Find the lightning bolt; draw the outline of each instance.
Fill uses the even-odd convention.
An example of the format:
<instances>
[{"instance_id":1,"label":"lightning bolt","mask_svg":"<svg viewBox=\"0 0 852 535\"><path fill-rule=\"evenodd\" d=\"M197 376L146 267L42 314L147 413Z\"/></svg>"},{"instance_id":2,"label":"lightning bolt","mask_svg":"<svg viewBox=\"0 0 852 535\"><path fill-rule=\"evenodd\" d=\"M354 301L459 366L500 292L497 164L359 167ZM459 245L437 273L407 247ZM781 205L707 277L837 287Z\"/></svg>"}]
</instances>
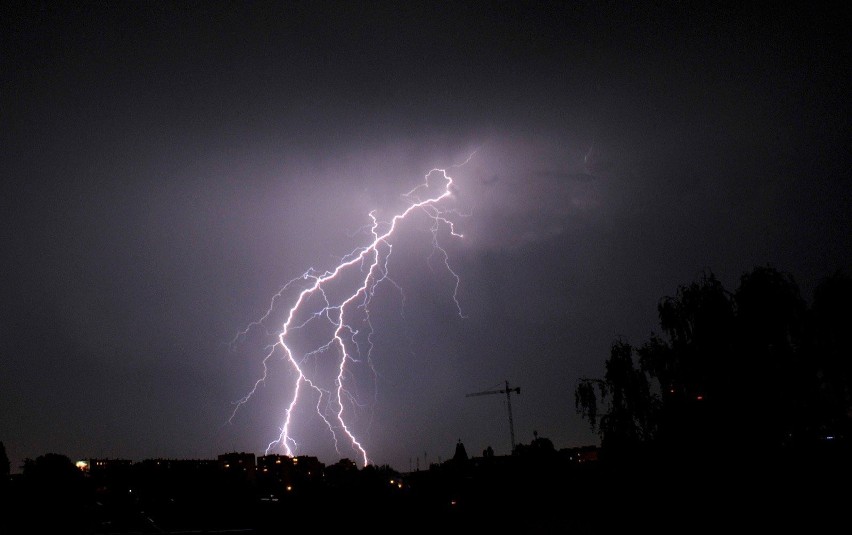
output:
<instances>
[{"instance_id":1,"label":"lightning bolt","mask_svg":"<svg viewBox=\"0 0 852 535\"><path fill-rule=\"evenodd\" d=\"M453 217L466 215L445 206L453 195L455 187L453 179L445 169L435 168L426 173L421 184L402 195L407 207L387 221L379 220L375 210L368 213L370 223L361 228L368 231L369 242L344 256L334 268L321 272L312 268L288 282L274 295L266 312L261 318L251 323L233 339L232 345L236 344L254 328L263 328L278 307L278 303L300 287L273 344L268 346L262 362L263 371L247 394L237 401L228 422L232 422L240 408L250 400L269 377L269 360L280 352L294 372L291 397L284 412L284 420L277 437L267 445L266 454L278 446L290 457L299 447L293 435L294 412L304 398L303 389L312 389L317 395L316 411L330 432L336 450L340 455L340 442L345 441L365 466L371 462L364 444L358 439L348 418L347 407L359 407L358 400L347 387L350 377L350 368L357 363L365 363L371 372L375 391L378 377L372 360L373 344L373 328L370 307L378 287L383 284L393 285L405 301L403 290L390 275L390 261L399 228L417 213L424 214L430 222L432 252L426 262L430 264L435 255L454 280L452 296L459 316L464 318L458 298L460 278L450 265L449 254L439 243L439 232L442 228L455 238L463 237L456 229ZM317 322L324 322L330 331L321 344L306 352L298 352L292 338L294 333ZM323 388L316 377L312 377L308 364L325 354L334 354L336 375L331 388ZM361 318L366 328L366 337L354 325L354 318ZM476 155L475 150L465 161L451 167L462 167ZM362 350L358 341L359 333L367 348ZM344 285L348 290L339 290Z\"/></svg>"}]
</instances>

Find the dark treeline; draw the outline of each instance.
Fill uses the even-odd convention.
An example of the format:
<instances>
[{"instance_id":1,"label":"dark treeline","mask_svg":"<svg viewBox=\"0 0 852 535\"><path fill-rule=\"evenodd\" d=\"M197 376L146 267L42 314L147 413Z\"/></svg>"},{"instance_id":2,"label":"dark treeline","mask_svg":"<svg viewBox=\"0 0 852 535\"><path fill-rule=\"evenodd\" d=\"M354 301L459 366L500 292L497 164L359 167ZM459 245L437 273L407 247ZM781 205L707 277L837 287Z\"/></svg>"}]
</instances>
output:
<instances>
[{"instance_id":1,"label":"dark treeline","mask_svg":"<svg viewBox=\"0 0 852 535\"><path fill-rule=\"evenodd\" d=\"M614 341L603 379L582 379L576 391L576 407L601 434L603 449L613 455L624 455L650 445L697 453L708 447L714 449L733 440L762 450L812 446L822 442L845 439L852 429L852 342L847 337L852 331L852 279L840 272L824 280L816 289L812 306L808 307L792 277L769 267L759 267L741 277L740 286L732 294L709 272L693 283L679 287L675 296L662 298L658 306L662 335L654 334L638 348L623 340Z\"/></svg>"}]
</instances>

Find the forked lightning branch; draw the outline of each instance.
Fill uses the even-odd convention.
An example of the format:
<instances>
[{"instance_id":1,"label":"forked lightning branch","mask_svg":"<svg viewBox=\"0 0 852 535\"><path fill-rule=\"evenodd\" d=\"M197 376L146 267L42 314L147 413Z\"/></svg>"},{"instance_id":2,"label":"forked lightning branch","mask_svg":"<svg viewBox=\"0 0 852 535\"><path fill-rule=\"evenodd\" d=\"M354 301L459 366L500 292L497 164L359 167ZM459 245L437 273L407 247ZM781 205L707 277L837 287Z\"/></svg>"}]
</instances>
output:
<instances>
[{"instance_id":1,"label":"forked lightning branch","mask_svg":"<svg viewBox=\"0 0 852 535\"><path fill-rule=\"evenodd\" d=\"M451 267L449 256L440 241L440 237L462 238L456 230L454 219L459 213L451 207L455 181L445 169L433 169L426 174L422 183L402 196L405 208L389 219L380 220L374 210L368 214L368 243L359 247L341 259L340 263L326 271L320 272L312 268L290 281L274 296L266 313L236 336L235 342L244 337L251 328L266 326L282 300L291 299L286 317L262 362L263 372L245 396L236 402L229 421L233 420L240 408L248 402L269 379L270 359L283 358L292 371L289 382L283 385L289 396L279 434L266 448L267 454L276 449L295 456L298 448L298 427L311 424L296 415L303 404L312 404L319 418L315 423L327 426L337 452L341 455L341 443L356 454L364 466L370 463L366 447L352 423L358 398L352 390L356 384L350 369L357 364L366 365L375 382L375 370L371 359L373 326L370 312L377 289L384 284L392 284L402 293L391 272L393 247L403 237L400 231L403 226L427 223L431 237L432 255L437 254L454 283L451 293L459 315L463 317L458 300L459 276ZM326 333L317 345L306 350L295 339L296 333L308 329ZM333 380L324 382L313 359L325 359L324 364L332 369ZM464 162L453 167L465 165L472 158L473 153Z\"/></svg>"}]
</instances>

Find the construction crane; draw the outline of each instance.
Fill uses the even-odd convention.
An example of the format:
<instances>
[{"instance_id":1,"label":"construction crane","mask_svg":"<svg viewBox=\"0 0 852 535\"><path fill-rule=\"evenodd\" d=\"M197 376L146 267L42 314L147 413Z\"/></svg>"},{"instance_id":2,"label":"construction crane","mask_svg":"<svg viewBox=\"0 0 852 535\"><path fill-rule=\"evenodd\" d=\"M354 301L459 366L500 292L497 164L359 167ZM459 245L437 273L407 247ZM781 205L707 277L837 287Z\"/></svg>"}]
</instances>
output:
<instances>
[{"instance_id":1,"label":"construction crane","mask_svg":"<svg viewBox=\"0 0 852 535\"><path fill-rule=\"evenodd\" d=\"M505 380L505 389L495 390L491 390L467 394L466 397L480 396L494 394L506 394L511 443L511 448L510 453L514 454L515 446L515 439L511 403L511 395L513 392L519 395L520 393L520 387L510 388L508 380Z\"/></svg>"}]
</instances>

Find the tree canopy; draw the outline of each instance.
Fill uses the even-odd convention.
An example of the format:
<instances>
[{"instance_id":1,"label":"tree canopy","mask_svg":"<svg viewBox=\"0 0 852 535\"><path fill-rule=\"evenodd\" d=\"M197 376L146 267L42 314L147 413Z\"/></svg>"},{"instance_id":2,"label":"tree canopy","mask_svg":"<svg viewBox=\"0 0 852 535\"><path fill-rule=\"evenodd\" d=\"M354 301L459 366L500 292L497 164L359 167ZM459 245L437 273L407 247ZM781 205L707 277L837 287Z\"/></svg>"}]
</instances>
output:
<instances>
[{"instance_id":1,"label":"tree canopy","mask_svg":"<svg viewBox=\"0 0 852 535\"><path fill-rule=\"evenodd\" d=\"M840 272L825 279L815 290L812 308L808 308L792 276L770 267L758 267L742 276L736 292L728 292L710 271L703 273L697 280L679 287L674 296L663 297L658 304L660 330L636 348L622 339L613 343L603 379L582 378L575 391L575 407L601 436L603 448L613 450L650 444L682 451L707 450L735 440L766 449L848 437L852 410L852 354L844 335L852 331L852 278Z\"/></svg>"}]
</instances>

